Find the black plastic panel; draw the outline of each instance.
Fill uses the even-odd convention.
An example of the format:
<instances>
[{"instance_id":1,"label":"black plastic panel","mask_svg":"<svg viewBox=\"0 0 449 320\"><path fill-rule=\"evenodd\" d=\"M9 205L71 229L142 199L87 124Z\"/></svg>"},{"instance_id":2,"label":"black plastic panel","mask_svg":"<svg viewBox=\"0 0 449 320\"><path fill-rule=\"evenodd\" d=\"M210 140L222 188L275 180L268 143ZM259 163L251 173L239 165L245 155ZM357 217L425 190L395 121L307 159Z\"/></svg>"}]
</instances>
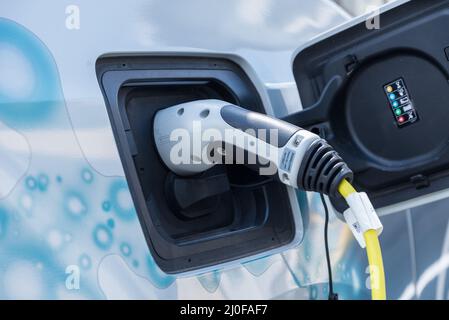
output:
<instances>
[{"instance_id":1,"label":"black plastic panel","mask_svg":"<svg viewBox=\"0 0 449 320\"><path fill-rule=\"evenodd\" d=\"M203 179L205 175L216 174L226 176L213 180L219 182L218 193L193 205L186 210L178 210L173 204L173 199L187 199L188 195L173 196L172 190L184 190L186 185L193 186L189 191L193 198L202 199L202 195L198 194L193 180L172 185L175 178L160 160L155 146L153 134L153 117L158 110L178 104L199 99L219 99L250 108L254 111L265 112L260 97L250 80L240 67L229 60L216 58L138 56L134 57L104 57L97 60L97 74L104 94L109 115L129 186L148 245L157 263L164 272L171 273L186 272L254 255L289 244L295 237L296 230L287 190L283 185L273 182L257 187L250 187L260 179L254 172L243 166L218 167L207 173L191 179Z\"/></svg>"},{"instance_id":2,"label":"black plastic panel","mask_svg":"<svg viewBox=\"0 0 449 320\"><path fill-rule=\"evenodd\" d=\"M412 1L383 13L380 18L381 28L377 30L368 30L364 22L317 43L300 52L294 60L294 74L305 111L289 116L287 120L318 132L329 141L348 163L354 173L356 187L369 193L376 207L381 207L449 187L449 63L446 53L449 43L449 1ZM414 110L406 105L395 104L388 98L388 85L400 79L404 82ZM404 96L406 92L395 92Z\"/></svg>"}]
</instances>

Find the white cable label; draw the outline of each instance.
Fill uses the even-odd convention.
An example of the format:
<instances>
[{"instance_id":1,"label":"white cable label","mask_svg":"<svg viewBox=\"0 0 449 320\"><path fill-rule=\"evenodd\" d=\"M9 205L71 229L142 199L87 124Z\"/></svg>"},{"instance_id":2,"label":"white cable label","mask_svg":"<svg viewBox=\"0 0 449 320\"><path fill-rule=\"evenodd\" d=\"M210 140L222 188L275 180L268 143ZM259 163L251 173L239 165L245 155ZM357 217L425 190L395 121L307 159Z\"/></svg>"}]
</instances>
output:
<instances>
[{"instance_id":1,"label":"white cable label","mask_svg":"<svg viewBox=\"0 0 449 320\"><path fill-rule=\"evenodd\" d=\"M364 238L364 233L369 230L375 230L379 236L383 230L383 226L379 218L366 193L354 193L346 198L346 200L350 208L345 211L344 214L345 219L348 225L355 237L361 247L365 249L366 245Z\"/></svg>"}]
</instances>

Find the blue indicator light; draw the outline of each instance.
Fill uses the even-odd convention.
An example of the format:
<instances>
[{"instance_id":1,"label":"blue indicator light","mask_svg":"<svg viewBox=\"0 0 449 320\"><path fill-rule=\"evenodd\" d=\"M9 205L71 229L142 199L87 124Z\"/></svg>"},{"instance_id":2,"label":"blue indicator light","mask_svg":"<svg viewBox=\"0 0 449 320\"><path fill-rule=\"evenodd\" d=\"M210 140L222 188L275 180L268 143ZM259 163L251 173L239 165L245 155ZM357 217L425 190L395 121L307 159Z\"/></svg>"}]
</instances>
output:
<instances>
[{"instance_id":1,"label":"blue indicator light","mask_svg":"<svg viewBox=\"0 0 449 320\"><path fill-rule=\"evenodd\" d=\"M393 107L397 108L399 105L400 104L396 101L394 102L393 103Z\"/></svg>"},{"instance_id":2,"label":"blue indicator light","mask_svg":"<svg viewBox=\"0 0 449 320\"><path fill-rule=\"evenodd\" d=\"M391 100L395 100L396 99L396 95L392 93L392 94L389 95L389 97Z\"/></svg>"}]
</instances>

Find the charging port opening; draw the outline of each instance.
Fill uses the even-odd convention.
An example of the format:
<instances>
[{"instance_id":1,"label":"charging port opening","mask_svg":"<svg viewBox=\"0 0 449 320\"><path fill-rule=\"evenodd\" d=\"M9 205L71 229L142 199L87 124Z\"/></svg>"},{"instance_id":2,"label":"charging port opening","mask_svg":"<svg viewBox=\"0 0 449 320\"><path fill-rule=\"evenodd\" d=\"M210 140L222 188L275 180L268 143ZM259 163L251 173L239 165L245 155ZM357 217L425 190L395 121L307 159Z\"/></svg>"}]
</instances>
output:
<instances>
[{"instance_id":1,"label":"charging port opening","mask_svg":"<svg viewBox=\"0 0 449 320\"><path fill-rule=\"evenodd\" d=\"M218 99L251 108L252 111L265 112L260 96L251 81L239 66L230 60L218 58L170 57L104 57L97 60L97 74L104 94L109 115L129 186L149 248L160 268L167 273L177 273L195 270L249 257L291 244L293 240L302 235L302 230L298 230L291 206L287 187L274 182L262 181L257 174L245 166L233 165L220 166L207 174L216 174L212 180L218 189L202 199L200 185L207 189L208 180L202 175L188 178L175 176L165 166L159 157L153 137L153 118L158 110L186 102L204 99ZM179 209L174 206L174 191L179 198L184 199L187 207Z\"/></svg>"}]
</instances>

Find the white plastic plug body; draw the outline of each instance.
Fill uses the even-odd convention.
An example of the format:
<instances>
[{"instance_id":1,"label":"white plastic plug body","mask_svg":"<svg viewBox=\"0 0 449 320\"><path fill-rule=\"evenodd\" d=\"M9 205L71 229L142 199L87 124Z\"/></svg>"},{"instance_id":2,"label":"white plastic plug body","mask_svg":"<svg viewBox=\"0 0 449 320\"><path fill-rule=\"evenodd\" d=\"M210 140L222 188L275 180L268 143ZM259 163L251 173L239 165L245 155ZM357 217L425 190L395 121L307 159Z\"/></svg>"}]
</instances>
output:
<instances>
[{"instance_id":1,"label":"white plastic plug body","mask_svg":"<svg viewBox=\"0 0 449 320\"><path fill-rule=\"evenodd\" d=\"M247 157L268 164L259 169L261 175L277 175L280 181L297 189L297 177L305 153L312 143L320 138L315 134L280 120L258 113L249 111L220 100L200 100L174 106L158 111L154 120L154 134L156 146L162 160L169 169L178 175L187 176L204 172L219 163L219 157L211 157L211 153L220 156L226 156L231 149L245 150ZM270 141L274 137L285 141ZM229 119L224 119L224 108ZM235 123L241 124L246 128L240 128ZM222 145L226 146L223 151Z\"/></svg>"}]
</instances>

